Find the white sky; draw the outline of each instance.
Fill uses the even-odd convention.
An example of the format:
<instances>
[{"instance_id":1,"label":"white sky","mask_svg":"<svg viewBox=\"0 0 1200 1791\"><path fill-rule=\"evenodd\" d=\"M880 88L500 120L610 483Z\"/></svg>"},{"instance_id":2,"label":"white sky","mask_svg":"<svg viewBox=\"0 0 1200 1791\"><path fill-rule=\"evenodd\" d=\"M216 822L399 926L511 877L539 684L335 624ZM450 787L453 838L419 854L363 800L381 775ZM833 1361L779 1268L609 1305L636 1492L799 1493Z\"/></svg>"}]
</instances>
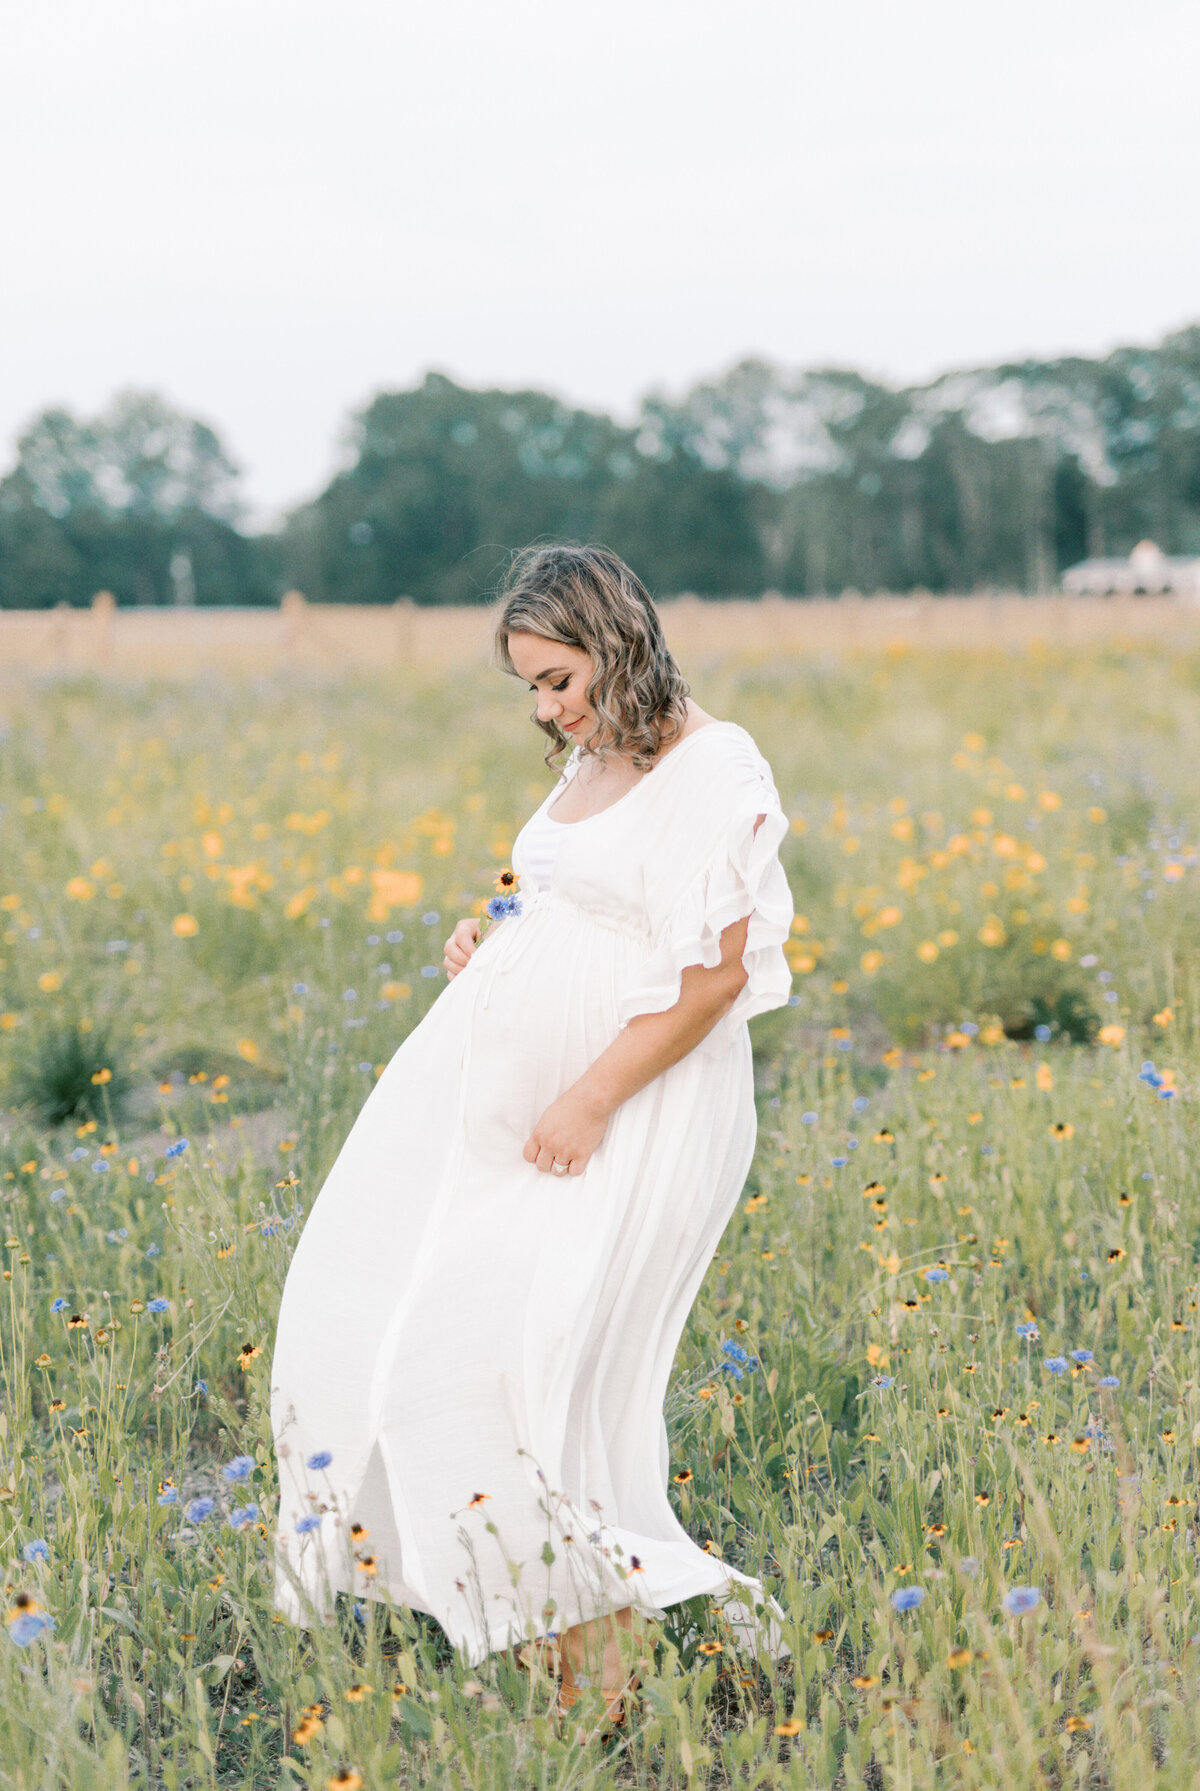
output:
<instances>
[{"instance_id":1,"label":"white sky","mask_svg":"<svg viewBox=\"0 0 1200 1791\"><path fill-rule=\"evenodd\" d=\"M799 366L835 361L899 380L1026 353L1097 352L1199 319L1200 6L1183 0L1011 0L1002 8L949 0L312 0L9 0L0 17L0 162L4 175L0 316L0 467L20 427L46 403L93 411L123 384L149 386L216 425L239 462L259 518L318 489L333 468L344 417L377 390L412 385L432 366L468 384L533 385L625 417L653 383L674 391L753 352Z\"/></svg>"}]
</instances>

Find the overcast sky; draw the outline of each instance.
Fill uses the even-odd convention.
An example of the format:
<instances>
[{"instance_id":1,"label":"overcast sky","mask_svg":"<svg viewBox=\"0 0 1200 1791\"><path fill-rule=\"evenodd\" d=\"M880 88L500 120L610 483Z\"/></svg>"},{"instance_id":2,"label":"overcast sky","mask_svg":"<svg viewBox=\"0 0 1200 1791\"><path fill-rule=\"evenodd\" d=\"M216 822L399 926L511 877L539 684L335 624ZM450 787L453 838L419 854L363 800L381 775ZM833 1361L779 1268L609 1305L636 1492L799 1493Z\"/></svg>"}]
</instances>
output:
<instances>
[{"instance_id":1,"label":"overcast sky","mask_svg":"<svg viewBox=\"0 0 1200 1791\"><path fill-rule=\"evenodd\" d=\"M0 293L0 467L21 425L50 402L93 411L123 384L151 387L216 425L241 465L259 518L318 489L334 466L344 418L378 389L412 385L432 366L470 385L537 386L626 418L651 384L673 392L754 352L794 365L839 362L902 381L1000 358L1105 349L1199 320L1200 6L1190 0L1011 0L1003 7L935 0L218 0L8 0L0 12L0 163L4 170L4 241Z\"/></svg>"}]
</instances>

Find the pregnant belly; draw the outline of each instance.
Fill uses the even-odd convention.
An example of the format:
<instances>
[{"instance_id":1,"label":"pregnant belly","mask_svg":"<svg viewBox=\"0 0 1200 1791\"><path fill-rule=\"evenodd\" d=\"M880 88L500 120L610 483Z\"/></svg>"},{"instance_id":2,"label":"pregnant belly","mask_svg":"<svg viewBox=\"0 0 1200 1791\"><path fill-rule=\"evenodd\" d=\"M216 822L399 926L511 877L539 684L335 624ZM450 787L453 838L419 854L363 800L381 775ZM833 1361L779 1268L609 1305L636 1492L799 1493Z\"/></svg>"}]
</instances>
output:
<instances>
[{"instance_id":1,"label":"pregnant belly","mask_svg":"<svg viewBox=\"0 0 1200 1791\"><path fill-rule=\"evenodd\" d=\"M566 902L543 905L503 925L513 930L482 948L470 968L475 990L466 1017L463 1060L466 1142L474 1153L499 1161L521 1160L521 1152L537 1119L553 1100L573 1084L618 1034L617 994L640 955L636 940L593 923Z\"/></svg>"}]
</instances>

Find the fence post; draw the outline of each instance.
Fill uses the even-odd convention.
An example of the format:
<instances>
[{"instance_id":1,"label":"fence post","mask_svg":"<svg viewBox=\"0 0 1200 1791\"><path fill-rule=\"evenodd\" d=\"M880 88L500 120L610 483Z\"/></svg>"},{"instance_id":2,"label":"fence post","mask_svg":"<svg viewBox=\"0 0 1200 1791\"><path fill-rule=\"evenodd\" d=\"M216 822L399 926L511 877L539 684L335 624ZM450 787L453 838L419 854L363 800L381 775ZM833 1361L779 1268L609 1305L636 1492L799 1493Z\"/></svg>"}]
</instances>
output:
<instances>
[{"instance_id":1,"label":"fence post","mask_svg":"<svg viewBox=\"0 0 1200 1791\"><path fill-rule=\"evenodd\" d=\"M306 600L302 593L296 590L291 590L283 594L280 605L281 625L281 655L285 664L293 664L297 662L307 629Z\"/></svg>"},{"instance_id":2,"label":"fence post","mask_svg":"<svg viewBox=\"0 0 1200 1791\"><path fill-rule=\"evenodd\" d=\"M394 628L394 642L396 657L401 663L412 664L418 657L416 605L410 597L402 596L396 600L393 606Z\"/></svg>"},{"instance_id":3,"label":"fence post","mask_svg":"<svg viewBox=\"0 0 1200 1791\"><path fill-rule=\"evenodd\" d=\"M113 655L115 597L111 591L101 590L94 594L91 606L91 659L94 664L108 667L111 663Z\"/></svg>"}]
</instances>

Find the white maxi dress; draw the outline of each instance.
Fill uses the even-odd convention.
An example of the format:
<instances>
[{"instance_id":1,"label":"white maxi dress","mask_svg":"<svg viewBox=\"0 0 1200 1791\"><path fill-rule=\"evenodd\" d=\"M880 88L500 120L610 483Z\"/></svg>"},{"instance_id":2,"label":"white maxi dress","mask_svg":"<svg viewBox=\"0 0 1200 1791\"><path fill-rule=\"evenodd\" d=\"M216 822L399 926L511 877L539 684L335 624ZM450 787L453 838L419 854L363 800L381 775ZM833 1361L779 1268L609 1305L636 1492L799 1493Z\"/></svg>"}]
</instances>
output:
<instances>
[{"instance_id":1,"label":"white maxi dress","mask_svg":"<svg viewBox=\"0 0 1200 1791\"><path fill-rule=\"evenodd\" d=\"M743 1646L784 1655L779 1605L753 1580L696 1545L671 1508L664 1400L684 1322L745 1182L757 1138L748 1018L786 1003L792 980L782 950L794 913L778 850L787 828L768 764L741 725L715 721L693 731L611 807L563 829L548 888L521 887L522 911L495 924L390 1060L356 1119L304 1226L285 1284L272 1365L271 1410L281 1487L274 1603L300 1625L326 1618L337 1592L391 1599L432 1615L473 1667L489 1653L630 1604L652 1616L701 1593L721 1604ZM747 916L746 983L732 1008L697 1047L617 1108L581 1176L539 1172L521 1153L538 1118L635 1016L672 1007L686 966L719 962L721 929ZM540 820L581 762L578 747L533 820ZM524 880L526 826L514 841L513 868Z\"/></svg>"}]
</instances>

